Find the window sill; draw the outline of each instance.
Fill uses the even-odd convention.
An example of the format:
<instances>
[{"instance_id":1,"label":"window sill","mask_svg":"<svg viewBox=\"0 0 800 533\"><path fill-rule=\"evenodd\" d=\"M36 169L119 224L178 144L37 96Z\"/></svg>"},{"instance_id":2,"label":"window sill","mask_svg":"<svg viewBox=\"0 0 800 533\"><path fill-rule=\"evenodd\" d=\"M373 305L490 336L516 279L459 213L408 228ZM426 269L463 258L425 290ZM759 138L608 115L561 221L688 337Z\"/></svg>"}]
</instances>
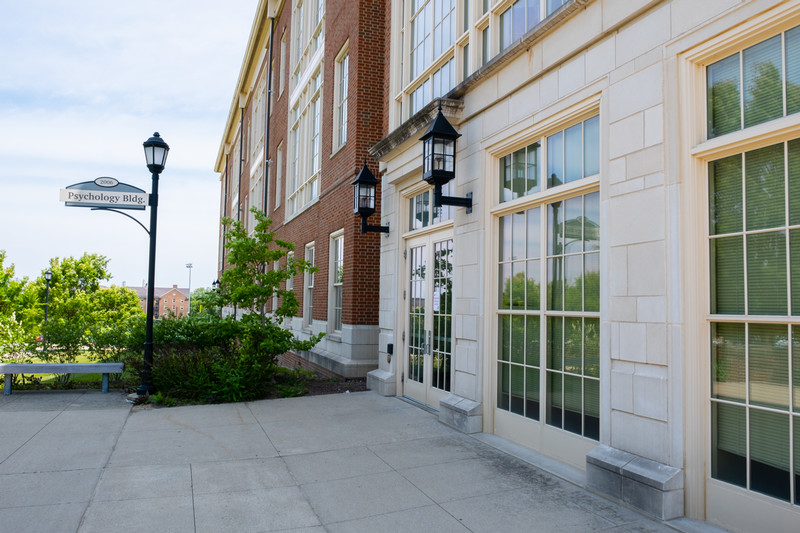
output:
<instances>
[{"instance_id":1,"label":"window sill","mask_svg":"<svg viewBox=\"0 0 800 533\"><path fill-rule=\"evenodd\" d=\"M334 333L327 333L325 337L325 339L332 342L341 343L342 341L341 335L339 331Z\"/></svg>"}]
</instances>

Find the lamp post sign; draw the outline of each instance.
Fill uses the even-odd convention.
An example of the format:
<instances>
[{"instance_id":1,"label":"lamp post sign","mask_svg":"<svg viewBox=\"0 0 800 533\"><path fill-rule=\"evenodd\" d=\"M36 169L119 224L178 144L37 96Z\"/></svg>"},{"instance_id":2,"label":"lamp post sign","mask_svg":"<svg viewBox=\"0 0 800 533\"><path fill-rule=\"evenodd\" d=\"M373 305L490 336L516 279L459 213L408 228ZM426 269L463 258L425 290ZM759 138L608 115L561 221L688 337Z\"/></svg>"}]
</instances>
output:
<instances>
[{"instance_id":1,"label":"lamp post sign","mask_svg":"<svg viewBox=\"0 0 800 533\"><path fill-rule=\"evenodd\" d=\"M94 180L78 183L60 190L60 201L65 202L65 206L72 207L107 208L137 210L145 210L148 203L147 193L143 190L128 184L122 183L112 177L100 177Z\"/></svg>"}]
</instances>

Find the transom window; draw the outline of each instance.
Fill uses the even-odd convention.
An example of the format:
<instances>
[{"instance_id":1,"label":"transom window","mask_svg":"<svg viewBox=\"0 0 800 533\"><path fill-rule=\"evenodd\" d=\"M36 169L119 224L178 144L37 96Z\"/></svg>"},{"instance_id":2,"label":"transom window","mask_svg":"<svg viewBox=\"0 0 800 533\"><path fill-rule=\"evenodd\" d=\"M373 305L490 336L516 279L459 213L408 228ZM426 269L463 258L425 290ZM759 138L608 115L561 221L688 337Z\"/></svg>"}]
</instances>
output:
<instances>
[{"instance_id":1,"label":"transom window","mask_svg":"<svg viewBox=\"0 0 800 533\"><path fill-rule=\"evenodd\" d=\"M593 439L599 440L599 314L600 260L599 192L538 205L499 219L498 300L497 408L536 420L543 419L549 425Z\"/></svg>"},{"instance_id":2,"label":"transom window","mask_svg":"<svg viewBox=\"0 0 800 533\"><path fill-rule=\"evenodd\" d=\"M800 505L797 493L800 477L800 324L796 317L800 316L800 138L709 162L709 237L711 336L711 363L712 477L745 488Z\"/></svg>"},{"instance_id":3,"label":"transom window","mask_svg":"<svg viewBox=\"0 0 800 533\"><path fill-rule=\"evenodd\" d=\"M708 137L712 138L778 118L800 111L800 27L796 27L729 56L708 66L707 71L707 105Z\"/></svg>"},{"instance_id":4,"label":"transom window","mask_svg":"<svg viewBox=\"0 0 800 533\"><path fill-rule=\"evenodd\" d=\"M591 176L599 173L599 116L595 116L531 144L500 159L500 201L504 202L543 191L543 190Z\"/></svg>"},{"instance_id":5,"label":"transom window","mask_svg":"<svg viewBox=\"0 0 800 533\"><path fill-rule=\"evenodd\" d=\"M432 206L433 198L433 190L428 190L413 197L409 201L409 230L416 230L453 219L454 213L454 207L446 205L437 208ZM453 184L452 181L442 186L442 191L443 195L448 196L453 194Z\"/></svg>"}]
</instances>

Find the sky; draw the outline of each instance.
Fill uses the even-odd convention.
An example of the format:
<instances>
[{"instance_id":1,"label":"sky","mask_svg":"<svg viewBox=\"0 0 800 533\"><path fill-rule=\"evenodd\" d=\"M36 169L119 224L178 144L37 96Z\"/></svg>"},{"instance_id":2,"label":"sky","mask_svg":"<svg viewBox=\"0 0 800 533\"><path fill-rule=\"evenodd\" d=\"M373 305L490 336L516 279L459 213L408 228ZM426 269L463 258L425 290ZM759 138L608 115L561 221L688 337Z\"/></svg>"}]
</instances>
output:
<instances>
[{"instance_id":1,"label":"sky","mask_svg":"<svg viewBox=\"0 0 800 533\"><path fill-rule=\"evenodd\" d=\"M110 284L140 286L147 280L149 242L147 233L135 222L115 213L65 206L59 199L59 191L70 185L106 176L151 192L151 175L146 167L142 143L157 131L170 147L166 168L160 176L155 287L188 286L191 262L191 288L209 287L217 277L220 181L214 166L243 59L258 0L140 0L136 2L27 0L20 2L3 2L0 24L0 250L6 250L5 266L15 264L15 277L34 279L46 270L51 258L79 257L88 252L103 255L109 260ZM149 211L126 211L149 228Z\"/></svg>"}]
</instances>

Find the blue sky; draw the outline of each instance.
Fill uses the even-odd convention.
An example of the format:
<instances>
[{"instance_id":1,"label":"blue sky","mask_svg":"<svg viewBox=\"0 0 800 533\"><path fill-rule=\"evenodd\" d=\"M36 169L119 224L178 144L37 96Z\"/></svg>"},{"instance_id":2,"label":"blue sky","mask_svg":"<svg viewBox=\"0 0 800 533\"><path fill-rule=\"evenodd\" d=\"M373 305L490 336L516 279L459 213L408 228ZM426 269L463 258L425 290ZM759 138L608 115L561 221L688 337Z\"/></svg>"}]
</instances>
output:
<instances>
[{"instance_id":1,"label":"blue sky","mask_svg":"<svg viewBox=\"0 0 800 533\"><path fill-rule=\"evenodd\" d=\"M15 263L17 277L35 278L46 269L50 258L97 253L107 257L114 284L141 285L147 276L148 236L137 224L117 214L65 206L59 202L59 190L69 185L107 175L150 192L151 180L145 165L142 144L156 130L170 146L169 158L159 183L156 286L188 285L187 263L192 263L192 288L210 285L216 277L217 241L219 222L219 177L213 169L258 0L141 0L136 2L29 0L4 3L0 20L0 226L0 249L7 250L6 264ZM127 211L149 226L149 212Z\"/></svg>"}]
</instances>

